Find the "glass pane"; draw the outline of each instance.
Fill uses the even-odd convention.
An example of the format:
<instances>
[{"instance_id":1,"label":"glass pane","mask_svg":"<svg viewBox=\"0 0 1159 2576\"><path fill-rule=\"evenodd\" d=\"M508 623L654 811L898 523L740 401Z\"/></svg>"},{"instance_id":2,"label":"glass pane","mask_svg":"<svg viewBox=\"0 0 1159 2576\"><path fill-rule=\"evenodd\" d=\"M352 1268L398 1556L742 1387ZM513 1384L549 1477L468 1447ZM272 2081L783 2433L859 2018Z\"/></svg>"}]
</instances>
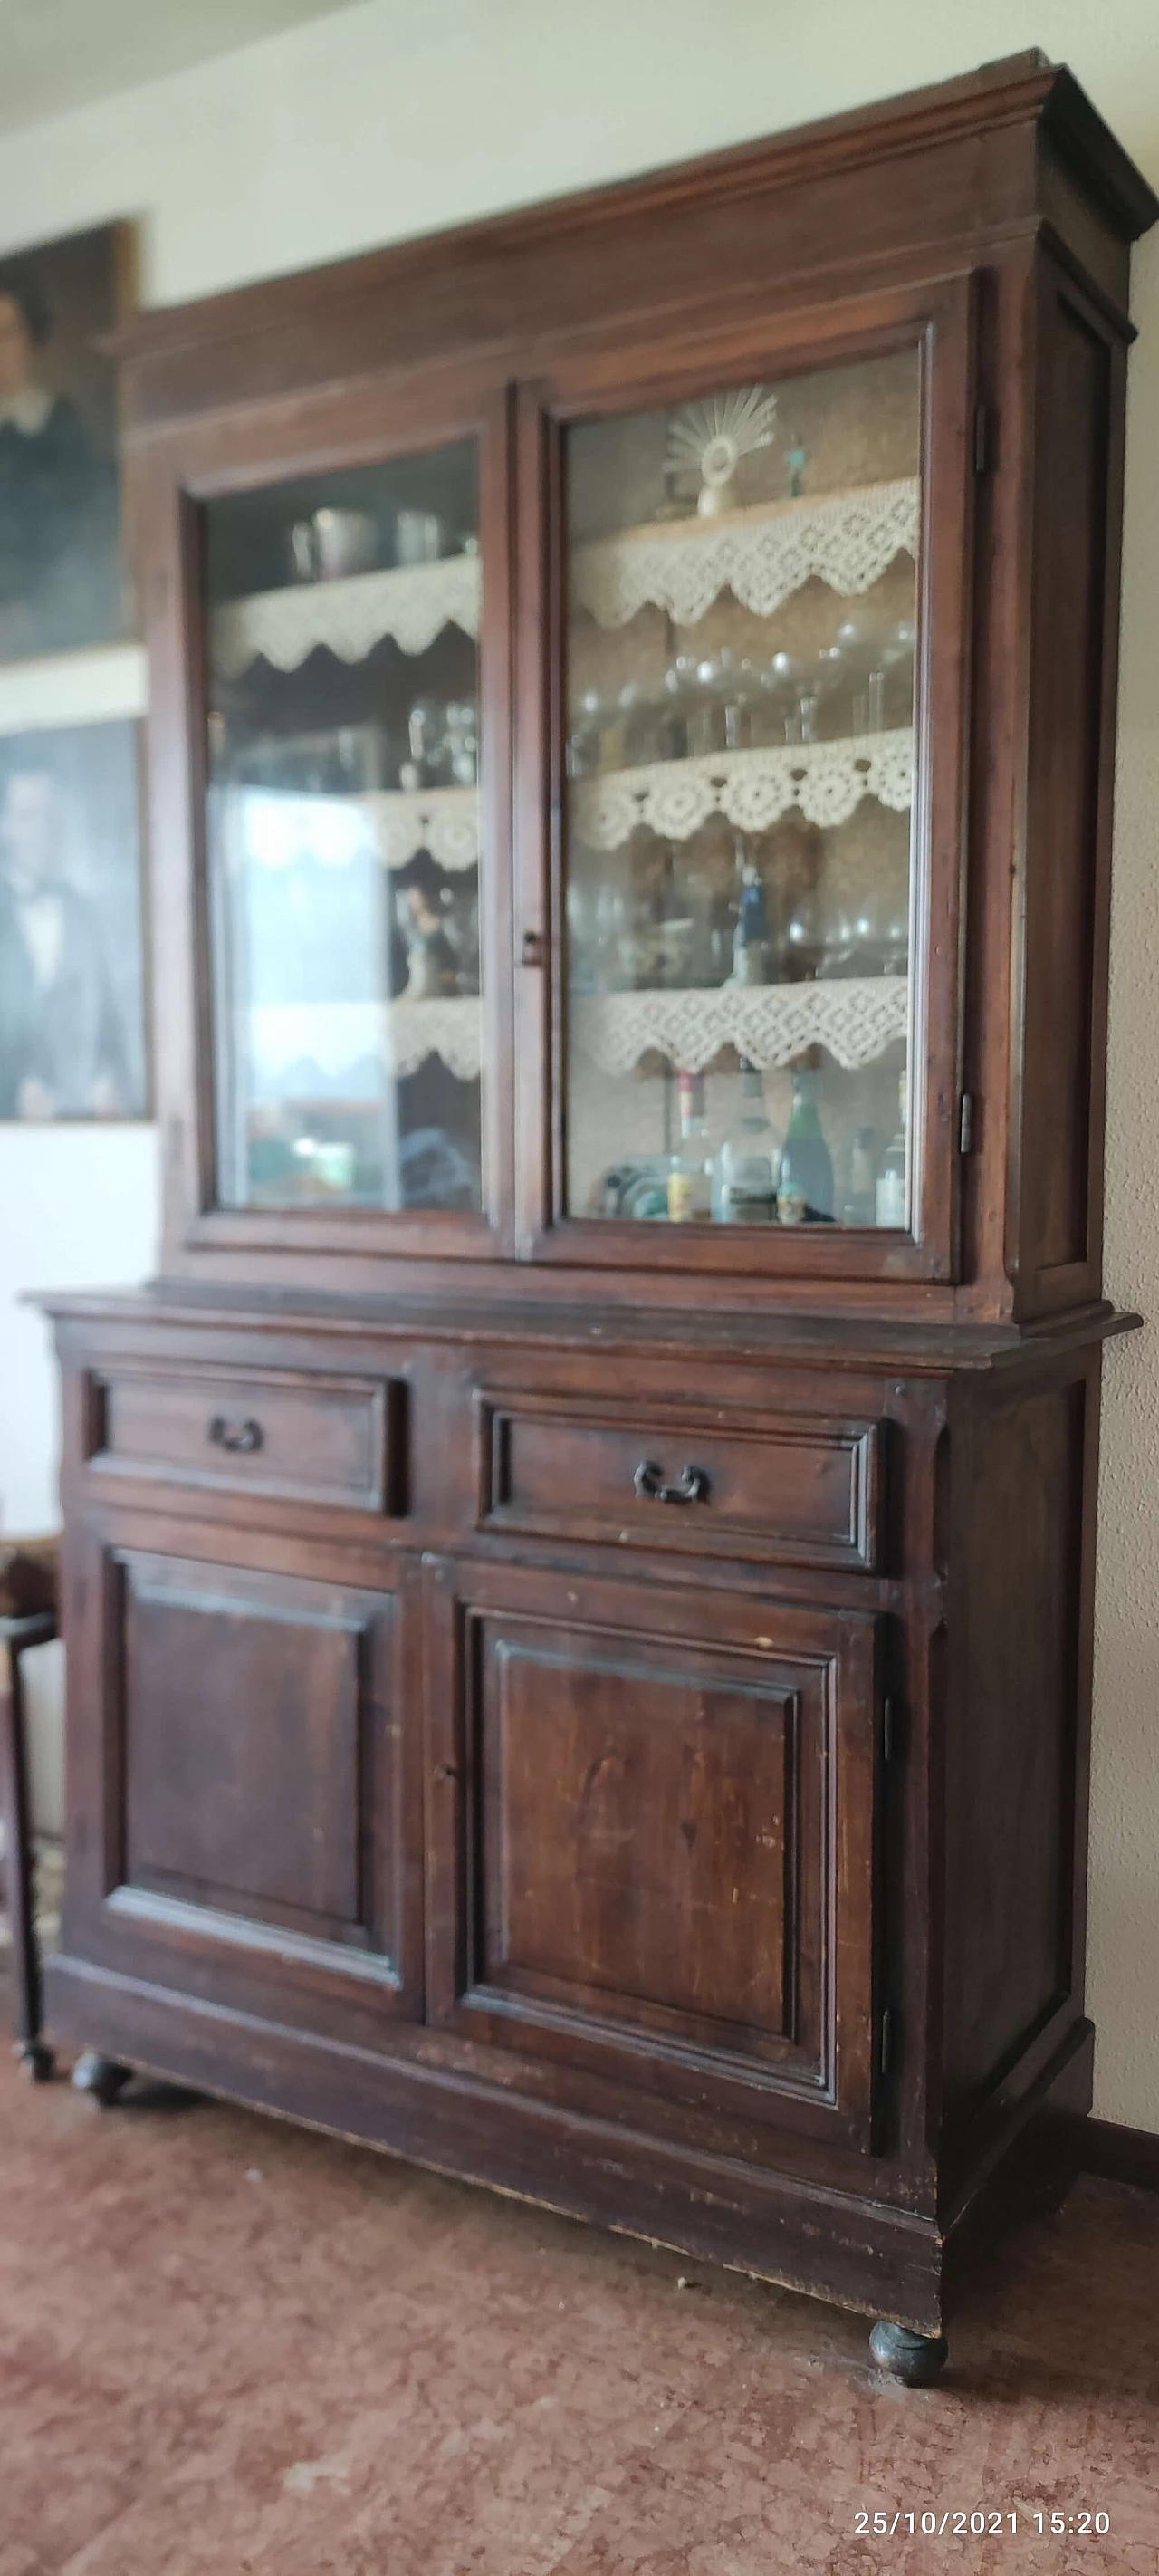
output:
<instances>
[{"instance_id":1,"label":"glass pane","mask_svg":"<svg viewBox=\"0 0 1159 2576\"><path fill-rule=\"evenodd\" d=\"M209 502L204 511L209 646L208 803L218 1201L224 1206L476 1211L481 1205L481 1021L479 947L478 640L481 594L475 447L467 441L369 468L319 475Z\"/></svg>"},{"instance_id":2,"label":"glass pane","mask_svg":"<svg viewBox=\"0 0 1159 2576\"><path fill-rule=\"evenodd\" d=\"M911 855L920 447L920 361L917 349L576 427L567 437L567 1193L573 1216L905 1228L910 1204Z\"/></svg>"}]
</instances>

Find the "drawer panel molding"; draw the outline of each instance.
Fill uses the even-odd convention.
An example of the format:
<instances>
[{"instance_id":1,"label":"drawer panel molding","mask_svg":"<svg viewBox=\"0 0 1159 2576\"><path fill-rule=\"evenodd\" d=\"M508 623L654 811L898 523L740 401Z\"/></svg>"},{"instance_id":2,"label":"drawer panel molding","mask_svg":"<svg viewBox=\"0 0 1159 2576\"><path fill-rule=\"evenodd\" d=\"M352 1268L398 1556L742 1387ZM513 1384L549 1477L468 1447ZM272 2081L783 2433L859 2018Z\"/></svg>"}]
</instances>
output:
<instances>
[{"instance_id":1,"label":"drawer panel molding","mask_svg":"<svg viewBox=\"0 0 1159 2576\"><path fill-rule=\"evenodd\" d=\"M101 1476L152 1480L396 1516L406 1511L406 1390L403 1382L283 1371L175 1367L118 1359L105 1373L89 1375L87 1408L87 1466Z\"/></svg>"},{"instance_id":2,"label":"drawer panel molding","mask_svg":"<svg viewBox=\"0 0 1159 2576\"><path fill-rule=\"evenodd\" d=\"M479 1529L637 1547L877 1572L881 1554L881 1425L865 1420L778 1414L727 1415L717 1408L655 1404L639 1413L617 1412L612 1400L476 1390L477 1477Z\"/></svg>"}]
</instances>

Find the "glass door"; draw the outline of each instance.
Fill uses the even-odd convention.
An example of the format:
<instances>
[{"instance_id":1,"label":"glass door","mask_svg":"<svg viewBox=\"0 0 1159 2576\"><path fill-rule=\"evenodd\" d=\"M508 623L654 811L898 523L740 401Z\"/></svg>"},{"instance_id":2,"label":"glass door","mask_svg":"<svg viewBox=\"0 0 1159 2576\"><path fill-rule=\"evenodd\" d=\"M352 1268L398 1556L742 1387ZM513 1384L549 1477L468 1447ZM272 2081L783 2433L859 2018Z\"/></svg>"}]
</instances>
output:
<instances>
[{"instance_id":1,"label":"glass door","mask_svg":"<svg viewBox=\"0 0 1159 2576\"><path fill-rule=\"evenodd\" d=\"M163 486L187 595L194 594L184 678L192 755L187 785L197 981L186 1044L195 1050L199 1112L196 1166L186 1172L186 1244L284 1253L371 1250L496 1253L501 1245L506 1121L499 1096L509 895L503 854L509 788L505 396L489 394L437 424L414 386L325 399L290 423L256 414L226 444L213 424L195 426Z\"/></svg>"},{"instance_id":2,"label":"glass door","mask_svg":"<svg viewBox=\"0 0 1159 2576\"><path fill-rule=\"evenodd\" d=\"M937 835L928 761L938 645L930 534L935 465L941 477L938 548L945 549L949 501L964 522L961 419L952 445L945 433L957 380L937 396L936 331L927 321L855 356L722 374L692 398L678 391L622 411L560 399L556 435L561 680L556 716L562 834L556 886L561 1042L554 1206L557 1236L585 1227L585 1258L875 1270L948 1264L948 1229L928 1167L931 1053L957 1015L947 952L930 967L931 886L956 878L960 845L961 621L947 582L948 642L938 665L946 836Z\"/></svg>"},{"instance_id":3,"label":"glass door","mask_svg":"<svg viewBox=\"0 0 1159 2576\"><path fill-rule=\"evenodd\" d=\"M479 643L483 584L474 442L463 440L425 454L227 496L205 505L209 680L208 829L217 1203L235 1208L479 1211L482 1205L482 1041L479 898Z\"/></svg>"}]
</instances>

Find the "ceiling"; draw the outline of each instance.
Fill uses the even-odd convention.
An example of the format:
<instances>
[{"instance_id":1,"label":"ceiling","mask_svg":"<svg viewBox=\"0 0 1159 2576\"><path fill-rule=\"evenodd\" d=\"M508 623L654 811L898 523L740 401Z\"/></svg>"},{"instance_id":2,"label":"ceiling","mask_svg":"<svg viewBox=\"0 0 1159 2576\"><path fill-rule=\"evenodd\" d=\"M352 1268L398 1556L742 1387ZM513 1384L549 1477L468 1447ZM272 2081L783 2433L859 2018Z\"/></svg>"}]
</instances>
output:
<instances>
[{"instance_id":1,"label":"ceiling","mask_svg":"<svg viewBox=\"0 0 1159 2576\"><path fill-rule=\"evenodd\" d=\"M353 4L353 0L0 0L0 133L11 132L109 94L123 90Z\"/></svg>"}]
</instances>

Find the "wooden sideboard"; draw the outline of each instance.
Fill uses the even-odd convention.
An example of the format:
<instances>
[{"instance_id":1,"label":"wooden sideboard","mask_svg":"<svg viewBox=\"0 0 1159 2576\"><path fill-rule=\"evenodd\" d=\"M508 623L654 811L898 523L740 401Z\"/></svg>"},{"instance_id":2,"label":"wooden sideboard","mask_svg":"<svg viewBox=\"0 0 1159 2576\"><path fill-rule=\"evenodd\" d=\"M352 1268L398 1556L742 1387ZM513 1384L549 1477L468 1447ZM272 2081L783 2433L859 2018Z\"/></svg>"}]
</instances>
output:
<instances>
[{"instance_id":1,"label":"wooden sideboard","mask_svg":"<svg viewBox=\"0 0 1159 2576\"><path fill-rule=\"evenodd\" d=\"M105 2099L137 2064L865 2310L886 2367L930 2377L956 2288L1001 2218L1062 2188L1093 2065L1082 1983L1100 1347L1123 1327L1101 1288L1103 1069L1129 247L1158 207L1070 76L1032 54L938 89L644 180L135 322L123 337L128 478L149 630L158 1081L166 1195L164 1274L145 1292L52 1299L64 1376L65 1623L69 1649L68 1894L49 2012Z\"/></svg>"}]
</instances>

